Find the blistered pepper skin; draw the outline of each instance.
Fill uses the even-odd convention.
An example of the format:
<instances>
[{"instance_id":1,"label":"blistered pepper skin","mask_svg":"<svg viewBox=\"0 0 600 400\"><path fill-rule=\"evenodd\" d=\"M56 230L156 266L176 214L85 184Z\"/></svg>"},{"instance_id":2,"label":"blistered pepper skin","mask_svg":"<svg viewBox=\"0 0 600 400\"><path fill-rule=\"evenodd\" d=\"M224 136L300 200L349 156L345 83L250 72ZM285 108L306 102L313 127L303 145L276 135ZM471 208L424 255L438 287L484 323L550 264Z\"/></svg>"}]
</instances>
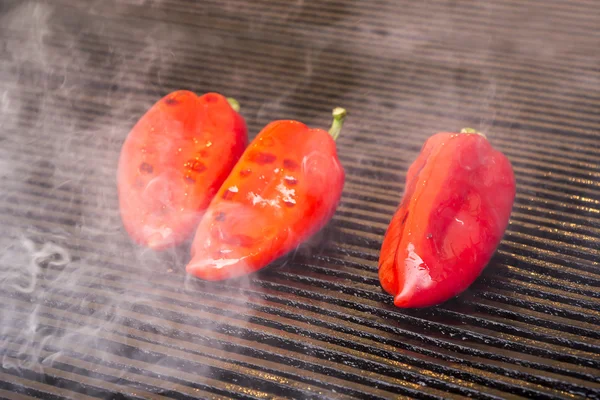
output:
<instances>
[{"instance_id":1,"label":"blistered pepper skin","mask_svg":"<svg viewBox=\"0 0 600 400\"><path fill-rule=\"evenodd\" d=\"M216 93L208 93L198 97L194 92L180 90L169 94L153 105L131 130L122 147L118 166L117 181L120 211L124 226L132 239L139 244L158 250L177 245L191 236L203 212L247 146L247 129L244 119L234 110L225 97Z\"/></svg>"},{"instance_id":2,"label":"blistered pepper skin","mask_svg":"<svg viewBox=\"0 0 600 400\"><path fill-rule=\"evenodd\" d=\"M383 289L394 297L394 304L401 308L416 308L438 305L461 293L471 285L483 270L493 255L503 236L508 224L514 200L516 188L514 174L509 160L500 152L494 149L483 135L468 130L467 133L438 133L426 141L420 154L407 172L405 193L384 237L379 260L379 278Z\"/></svg>"},{"instance_id":3,"label":"blistered pepper skin","mask_svg":"<svg viewBox=\"0 0 600 400\"><path fill-rule=\"evenodd\" d=\"M345 177L343 168L337 156L335 141L328 132L320 129L311 129L298 121L275 121L266 126L249 146L213 200L197 229L191 252L192 258L186 269L188 273L201 279L213 281L239 277L261 269L273 261L291 251L323 227L333 216L341 196Z\"/></svg>"}]
</instances>

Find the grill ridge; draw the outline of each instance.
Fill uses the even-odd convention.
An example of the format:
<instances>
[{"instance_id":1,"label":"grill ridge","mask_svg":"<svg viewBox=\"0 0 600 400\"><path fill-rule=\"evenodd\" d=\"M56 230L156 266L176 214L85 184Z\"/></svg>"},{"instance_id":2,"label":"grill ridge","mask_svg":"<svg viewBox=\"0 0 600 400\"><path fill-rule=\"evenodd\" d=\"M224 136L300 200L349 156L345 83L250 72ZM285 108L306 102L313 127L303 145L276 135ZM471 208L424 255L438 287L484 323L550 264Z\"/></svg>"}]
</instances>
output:
<instances>
[{"instance_id":1,"label":"grill ridge","mask_svg":"<svg viewBox=\"0 0 600 400\"><path fill-rule=\"evenodd\" d=\"M517 388L512 388L518 392L525 393L529 393L529 395L541 396L539 397L541 398L548 398L541 394L537 392L533 391L534 392L529 392L525 390L521 390ZM431 386L435 387L437 385L432 385L432 382L427 381L427 378L422 377L418 379L424 380L429 386ZM182 321L186 320L189 325L189 316L183 318L179 317L179 318L175 317L177 320ZM389 354L387 356L388 359L394 359L393 355ZM289 349L290 348L290 344L288 342L287 347L285 344L284 347ZM264 338L262 338L261 342L265 343L267 340ZM73 308L66 305L71 311L75 311ZM238 335L241 337L249 337L247 334L245 335ZM496 382L496 385L501 386L505 386L500 383ZM153 312L146 312L147 315L151 315L152 313ZM306 335L311 333L307 331L303 333ZM331 339L326 342L332 343ZM95 301L98 299L94 298L91 300ZM231 330L227 333L232 334ZM300 333L297 331L293 332L296 333ZM136 310L138 312L142 310ZM219 330L220 330L224 328L219 328ZM378 350L376 349L372 349L376 351ZM392 371L388 371L389 374ZM161 313L163 316L164 318L164 314ZM225 328L223 329L228 329L229 328ZM552 398L551 395L549 398ZM295 343L292 345L296 345Z\"/></svg>"}]
</instances>

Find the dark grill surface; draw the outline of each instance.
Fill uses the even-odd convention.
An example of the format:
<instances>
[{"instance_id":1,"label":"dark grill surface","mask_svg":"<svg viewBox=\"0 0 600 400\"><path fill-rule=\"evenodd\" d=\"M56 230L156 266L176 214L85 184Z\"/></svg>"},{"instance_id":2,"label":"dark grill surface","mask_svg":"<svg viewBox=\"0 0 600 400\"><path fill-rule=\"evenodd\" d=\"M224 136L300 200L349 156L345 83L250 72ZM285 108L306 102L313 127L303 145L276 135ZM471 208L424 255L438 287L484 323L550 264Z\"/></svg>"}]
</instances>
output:
<instances>
[{"instance_id":1,"label":"dark grill surface","mask_svg":"<svg viewBox=\"0 0 600 400\"><path fill-rule=\"evenodd\" d=\"M600 7L599 1L475 1L157 0L0 0L0 398L86 399L91 398L426 398L600 398ZM189 244L160 254L132 246L120 223L115 186L116 166L121 144L138 117L159 98L175 89L219 92L239 99L252 137L272 119L299 119L311 126L328 127L332 107L345 106L351 113L337 145L347 178L341 205L328 227L288 257L249 278L213 284L185 278ZM492 262L469 291L441 306L423 310L397 310L377 282L377 259L383 235L403 191L405 172L427 137L438 131L457 130L467 126L481 130L512 161L518 181L517 198L508 231Z\"/></svg>"}]
</instances>

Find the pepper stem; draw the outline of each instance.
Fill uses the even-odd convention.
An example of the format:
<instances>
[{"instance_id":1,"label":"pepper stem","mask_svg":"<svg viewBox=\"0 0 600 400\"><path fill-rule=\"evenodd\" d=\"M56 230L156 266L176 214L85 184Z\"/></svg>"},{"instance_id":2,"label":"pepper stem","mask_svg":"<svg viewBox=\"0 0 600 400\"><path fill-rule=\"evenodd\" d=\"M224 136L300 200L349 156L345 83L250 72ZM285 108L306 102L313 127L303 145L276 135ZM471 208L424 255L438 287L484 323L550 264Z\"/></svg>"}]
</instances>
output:
<instances>
[{"instance_id":1,"label":"pepper stem","mask_svg":"<svg viewBox=\"0 0 600 400\"><path fill-rule=\"evenodd\" d=\"M487 139L486 135L472 128L463 128L460 132L460 133L469 134L476 134L482 136L482 137Z\"/></svg>"},{"instance_id":2,"label":"pepper stem","mask_svg":"<svg viewBox=\"0 0 600 400\"><path fill-rule=\"evenodd\" d=\"M329 133L335 141L341 132L344 120L347 115L347 111L343 108L337 107L332 111L333 119L332 125L329 131Z\"/></svg>"},{"instance_id":3,"label":"pepper stem","mask_svg":"<svg viewBox=\"0 0 600 400\"><path fill-rule=\"evenodd\" d=\"M238 101L233 98L229 97L228 96L227 100L230 105L234 111L239 112L240 110L240 105Z\"/></svg>"}]
</instances>

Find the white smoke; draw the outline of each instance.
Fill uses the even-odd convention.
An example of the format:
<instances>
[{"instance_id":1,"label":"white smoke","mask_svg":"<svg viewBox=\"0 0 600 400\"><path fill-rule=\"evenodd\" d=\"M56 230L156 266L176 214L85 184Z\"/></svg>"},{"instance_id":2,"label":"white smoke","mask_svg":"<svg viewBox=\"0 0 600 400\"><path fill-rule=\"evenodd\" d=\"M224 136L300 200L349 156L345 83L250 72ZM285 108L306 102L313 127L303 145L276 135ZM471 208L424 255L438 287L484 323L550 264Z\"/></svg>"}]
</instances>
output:
<instances>
[{"instance_id":1,"label":"white smoke","mask_svg":"<svg viewBox=\"0 0 600 400\"><path fill-rule=\"evenodd\" d=\"M24 370L58 373L61 363L102 371L114 381L136 375L118 367L120 359L158 377L176 375L185 382L194 382L204 371L176 371L169 354L211 363L191 351L217 355L219 347L196 344L193 339L209 330L177 321L189 316L224 324L228 319L205 311L204 307L221 307L226 301L211 300L227 293L233 310L251 319L253 311L243 305L250 282L244 279L220 284L202 284L184 274L188 245L159 254L133 245L121 227L116 194L116 166L121 144L134 123L153 102L173 89L187 89L199 92L236 87L237 93L222 93L239 99L252 137L270 120L295 118L315 127L329 127L331 109L339 105L349 109L349 118L337 144L347 172L346 187L377 199L372 201L344 195L340 207L336 219L383 230L386 224L369 220L392 214L403 187L404 172L426 137L438 131L474 127L495 140L494 130L511 130L494 125L500 116L509 121L533 117L537 109L523 101L524 91L518 88L519 67L551 89L598 87L600 79L558 73L553 80L533 69L532 64L563 57L585 62L598 52L571 52L572 43L549 30L543 38L523 38L529 23L544 29L544 16L506 16L501 2L480 2L485 12L477 15L488 23L480 33L469 30L469 15L457 17L447 1L447 12L432 13L423 24L421 2L390 3L377 20L349 0L335 16L326 2L299 0L289 3L287 12L273 13L267 0L245 3L260 18L235 18L241 2L211 1L198 7L171 9L158 0L29 1L0 1L0 367L16 375ZM524 58L513 73L498 70L497 49L506 47ZM223 12L229 29L193 29L193 21ZM498 35L493 24L499 19L513 21L515 35L509 38ZM295 23L319 14L319 8L326 10L312 29L293 31ZM296 251L310 255L319 251L321 234ZM271 24L286 32L290 43L272 41ZM452 46L458 42L473 50L471 59ZM502 145L518 149L519 143L499 138ZM196 50L220 50L218 59ZM182 23L158 22L179 14ZM157 355L135 353L127 344ZM379 141L384 141L390 150L382 154ZM361 245L355 247L376 254L377 250ZM394 138L379 136L392 130L397 132ZM342 235L334 229L330 239L336 241ZM389 85L404 89L390 95ZM190 74L190 64L201 73ZM544 103L544 96L529 101ZM397 171L389 178L389 166ZM351 251L339 245L338 252ZM247 52L239 58L235 51Z\"/></svg>"},{"instance_id":2,"label":"white smoke","mask_svg":"<svg viewBox=\"0 0 600 400\"><path fill-rule=\"evenodd\" d=\"M183 41L188 35L184 28L160 23L127 27L93 16L107 6L102 2L82 2L73 9L59 9L51 2L23 1L0 6L0 270L0 368L17 375L24 371L57 372L58 364L84 365L87 360L118 361L131 345L140 348L152 348L158 355L148 359L141 353L129 353L130 361L150 374L166 373L161 359L177 351L162 345L161 335L193 335L199 332L171 319L191 312L188 306L197 301L201 283L187 282L184 270L189 255L185 246L158 254L132 244L121 226L116 195L116 169L120 146L134 123L153 102L174 88L162 78L177 60L170 43ZM119 46L119 28L139 39L134 53ZM92 363L88 370L107 369L107 381L117 382L129 372ZM129 11L129 4L118 2L116 13ZM208 45L219 46L219 38L202 38ZM131 84L136 90L119 90L123 82ZM139 341L141 337L156 342L152 345ZM246 284L244 280L237 280L237 286ZM155 93L150 99L145 90ZM200 377L203 371L193 371Z\"/></svg>"}]
</instances>

